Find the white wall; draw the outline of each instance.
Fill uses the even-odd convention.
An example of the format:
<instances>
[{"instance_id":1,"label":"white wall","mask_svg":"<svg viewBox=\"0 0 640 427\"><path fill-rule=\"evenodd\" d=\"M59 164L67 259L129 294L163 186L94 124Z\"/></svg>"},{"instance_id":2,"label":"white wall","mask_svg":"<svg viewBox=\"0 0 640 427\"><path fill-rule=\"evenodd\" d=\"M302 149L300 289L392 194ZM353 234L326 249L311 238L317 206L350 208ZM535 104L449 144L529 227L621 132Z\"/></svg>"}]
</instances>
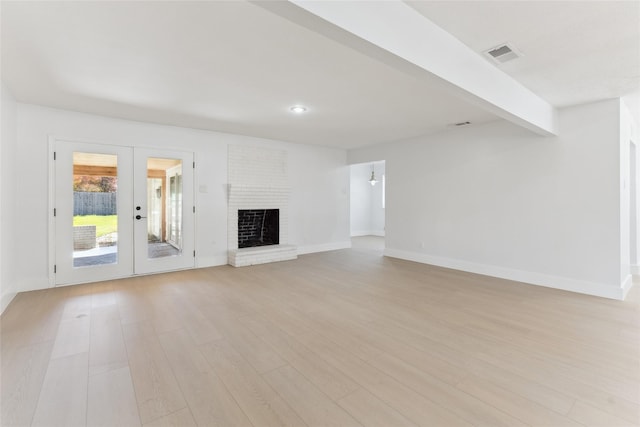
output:
<instances>
[{"instance_id":1,"label":"white wall","mask_svg":"<svg viewBox=\"0 0 640 427\"><path fill-rule=\"evenodd\" d=\"M11 162L21 165L18 172L17 193L29 196L12 198L20 215L16 218L15 228L21 231L14 248L16 254L15 265L19 292L47 286L48 268L47 255L48 199L47 186L49 162L47 137L51 136L88 142L179 149L195 152L197 166L196 173L196 265L200 267L227 264L227 148L230 143L281 149L286 151L289 159L289 176L291 191L289 243L298 245L301 253L345 247L349 245L348 183L349 175L345 150L295 144L214 132L128 121L25 104L18 104L18 150ZM208 188L206 193L198 192L202 184Z\"/></svg>"},{"instance_id":2,"label":"white wall","mask_svg":"<svg viewBox=\"0 0 640 427\"><path fill-rule=\"evenodd\" d=\"M384 161L375 162L375 173L376 178L379 182L374 186L370 188L371 192L371 222L372 234L378 236L385 236L385 211L387 210L382 207L383 183L383 176L386 173Z\"/></svg>"},{"instance_id":3,"label":"white wall","mask_svg":"<svg viewBox=\"0 0 640 427\"><path fill-rule=\"evenodd\" d=\"M351 236L371 235L371 215L370 211L371 201L371 186L368 181L371 171L371 163L361 164L351 165L350 170L350 218Z\"/></svg>"},{"instance_id":4,"label":"white wall","mask_svg":"<svg viewBox=\"0 0 640 427\"><path fill-rule=\"evenodd\" d=\"M632 228L632 221L637 225L638 215L637 206L633 206L637 200L637 174L635 183L630 182L632 178L631 167L631 147L632 141L638 144L637 137L637 126L629 109L625 102L619 102L620 112L619 138L620 150L620 242L621 264L621 277L627 282L626 286L631 287L631 274L638 272L637 246L638 230L635 226ZM631 242L636 243L636 252L631 250ZM637 164L637 151L634 151L636 166ZM636 236L632 240L631 235L632 229ZM635 198L631 193L632 189L635 190ZM634 254L636 259L632 259L632 251Z\"/></svg>"},{"instance_id":5,"label":"white wall","mask_svg":"<svg viewBox=\"0 0 640 427\"><path fill-rule=\"evenodd\" d=\"M639 236L638 221L640 218L638 207L638 198L639 194L638 187L639 180L638 179L638 147L636 143L631 143L630 146L631 149L629 159L630 166L629 193L630 208L629 211L630 216L629 220L630 226L629 230L630 256L629 262L630 266L630 273L636 275L640 274L640 261L638 248Z\"/></svg>"},{"instance_id":6,"label":"white wall","mask_svg":"<svg viewBox=\"0 0 640 427\"><path fill-rule=\"evenodd\" d=\"M1 127L0 154L0 313L4 310L16 294L14 265L15 261L14 242L15 244L14 225L15 173L17 169L14 157L17 140L16 116L17 106L13 96L2 83L0 87L1 107L0 105Z\"/></svg>"},{"instance_id":7,"label":"white wall","mask_svg":"<svg viewBox=\"0 0 640 427\"><path fill-rule=\"evenodd\" d=\"M362 236L367 235L384 236L385 218L385 209L382 208L382 177L385 172L384 161L375 162L375 174L376 178L379 182L373 187L369 182L372 169L372 163L368 163L351 165L350 198L350 214L351 236Z\"/></svg>"},{"instance_id":8,"label":"white wall","mask_svg":"<svg viewBox=\"0 0 640 427\"><path fill-rule=\"evenodd\" d=\"M541 137L503 121L458 129L414 140L349 151L349 163L358 163L385 158L388 174L386 206L386 255L557 288L614 298L622 298L624 277L621 273L620 200L619 99L563 109L560 113L560 136Z\"/></svg>"}]
</instances>

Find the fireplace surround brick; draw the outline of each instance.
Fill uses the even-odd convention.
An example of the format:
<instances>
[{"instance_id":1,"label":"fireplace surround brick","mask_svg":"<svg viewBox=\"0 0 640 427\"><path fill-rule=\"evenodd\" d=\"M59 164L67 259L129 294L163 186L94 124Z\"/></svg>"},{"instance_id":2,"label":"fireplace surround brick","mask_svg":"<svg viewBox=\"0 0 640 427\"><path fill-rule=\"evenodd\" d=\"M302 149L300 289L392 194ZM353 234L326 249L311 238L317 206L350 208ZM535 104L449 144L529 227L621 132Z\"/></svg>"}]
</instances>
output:
<instances>
[{"instance_id":1,"label":"fireplace surround brick","mask_svg":"<svg viewBox=\"0 0 640 427\"><path fill-rule=\"evenodd\" d=\"M297 250L294 246L288 245L288 218L290 189L288 185L286 154L284 150L267 149L259 147L254 147L230 145L228 149L228 211L227 220L229 263L235 265L236 254L240 251L244 251L242 265L277 261L287 259L292 259L292 253L297 257ZM238 210L263 210L276 208L279 212L279 244L265 247L239 249L238 242ZM280 246L287 246L286 250L277 249ZM269 250L273 252L272 256L265 255ZM248 251L248 249L260 249L260 251ZM255 258L254 262L250 260L251 256Z\"/></svg>"}]
</instances>

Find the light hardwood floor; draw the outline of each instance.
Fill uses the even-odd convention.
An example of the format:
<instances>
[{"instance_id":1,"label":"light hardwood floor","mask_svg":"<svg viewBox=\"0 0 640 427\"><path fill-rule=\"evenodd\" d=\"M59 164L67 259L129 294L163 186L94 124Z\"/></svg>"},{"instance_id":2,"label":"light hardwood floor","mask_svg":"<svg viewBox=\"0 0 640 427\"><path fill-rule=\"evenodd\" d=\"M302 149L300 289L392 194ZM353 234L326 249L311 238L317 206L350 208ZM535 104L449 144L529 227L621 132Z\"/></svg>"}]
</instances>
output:
<instances>
[{"instance_id":1,"label":"light hardwood floor","mask_svg":"<svg viewBox=\"0 0 640 427\"><path fill-rule=\"evenodd\" d=\"M625 303L522 284L382 257L379 252L357 244L355 249L300 256L299 260L245 268L217 267L19 294L2 316L1 426L195 426L484 426L623 426L640 424L640 288L634 287Z\"/></svg>"}]
</instances>

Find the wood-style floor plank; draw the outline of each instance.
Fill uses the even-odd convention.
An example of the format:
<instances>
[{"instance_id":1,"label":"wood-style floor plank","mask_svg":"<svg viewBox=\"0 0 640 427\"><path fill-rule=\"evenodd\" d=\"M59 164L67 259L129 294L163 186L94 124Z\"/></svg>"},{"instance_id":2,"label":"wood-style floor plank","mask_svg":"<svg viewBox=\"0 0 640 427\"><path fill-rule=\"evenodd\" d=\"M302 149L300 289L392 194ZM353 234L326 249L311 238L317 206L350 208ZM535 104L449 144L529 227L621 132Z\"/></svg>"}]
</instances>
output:
<instances>
[{"instance_id":1,"label":"wood-style floor plank","mask_svg":"<svg viewBox=\"0 0 640 427\"><path fill-rule=\"evenodd\" d=\"M146 322L122 325L128 356L128 360L138 404L141 421L144 424L168 415L187 407L186 403L174 374L154 329Z\"/></svg>"},{"instance_id":2,"label":"wood-style floor plank","mask_svg":"<svg viewBox=\"0 0 640 427\"><path fill-rule=\"evenodd\" d=\"M316 426L361 426L362 424L357 421L347 412L336 403L318 389L301 374L293 368L289 366L285 366L263 375L271 386L290 406L294 408L307 425Z\"/></svg>"},{"instance_id":3,"label":"wood-style floor plank","mask_svg":"<svg viewBox=\"0 0 640 427\"><path fill-rule=\"evenodd\" d=\"M32 424L34 426L52 427L79 426L85 425L87 421L87 396L88 374L88 352L51 360L49 364L40 395L37 407Z\"/></svg>"},{"instance_id":4,"label":"wood-style floor plank","mask_svg":"<svg viewBox=\"0 0 640 427\"><path fill-rule=\"evenodd\" d=\"M60 320L58 330L56 336L52 353L52 358L58 358L65 357L81 353L88 353L90 346L90 326L91 324L89 315L82 313L73 318Z\"/></svg>"},{"instance_id":5,"label":"wood-style floor plank","mask_svg":"<svg viewBox=\"0 0 640 427\"><path fill-rule=\"evenodd\" d=\"M369 427L404 427L413 427L417 425L411 422L397 411L364 389L360 388L344 397L338 401L341 406L363 425Z\"/></svg>"},{"instance_id":6,"label":"wood-style floor plank","mask_svg":"<svg viewBox=\"0 0 640 427\"><path fill-rule=\"evenodd\" d=\"M203 355L193 342L189 333L184 328L159 335L160 342L175 375L183 395L195 420L198 425L227 427L225 426L247 426L251 425L249 420L220 378L216 374Z\"/></svg>"},{"instance_id":7,"label":"wood-style floor plank","mask_svg":"<svg viewBox=\"0 0 640 427\"><path fill-rule=\"evenodd\" d=\"M575 420L588 427L636 427L640 424L636 422L630 422L622 419L608 412L602 411L592 406L578 400L568 415L573 420Z\"/></svg>"},{"instance_id":8,"label":"wood-style floor plank","mask_svg":"<svg viewBox=\"0 0 640 427\"><path fill-rule=\"evenodd\" d=\"M0 425L5 426L52 425L239 426L243 427L352 425L375 426L640 426L640 287L634 286L624 302L592 297L405 261L382 257L379 238L354 239L354 249L299 256L298 260L241 268L226 266L123 279L19 294L0 317Z\"/></svg>"},{"instance_id":9,"label":"wood-style floor plank","mask_svg":"<svg viewBox=\"0 0 640 427\"><path fill-rule=\"evenodd\" d=\"M537 403L527 399L493 384L489 381L477 378L469 377L457 385L457 388L495 407L499 408L506 413L521 421L533 426L554 426L581 427L581 424L565 417L566 414L557 413Z\"/></svg>"},{"instance_id":10,"label":"wood-style floor plank","mask_svg":"<svg viewBox=\"0 0 640 427\"><path fill-rule=\"evenodd\" d=\"M118 309L115 305L98 305L91 311L90 339L89 358L89 375L93 375L128 366L128 361L127 356Z\"/></svg>"},{"instance_id":11,"label":"wood-style floor plank","mask_svg":"<svg viewBox=\"0 0 640 427\"><path fill-rule=\"evenodd\" d=\"M445 408L388 375L374 368L364 361L319 335L314 333L307 336L299 337L307 346L336 368L340 370L374 395L402 414L416 424L423 426L439 425L456 426L470 426L474 424L466 421L455 413Z\"/></svg>"},{"instance_id":12,"label":"wood-style floor plank","mask_svg":"<svg viewBox=\"0 0 640 427\"><path fill-rule=\"evenodd\" d=\"M239 352L251 365L258 373L265 373L283 366L287 363L279 356L277 352L252 332L235 319L230 319L225 316L221 316L214 310L208 315L224 334L226 340L232 344L235 350Z\"/></svg>"},{"instance_id":13,"label":"wood-style floor plank","mask_svg":"<svg viewBox=\"0 0 640 427\"><path fill-rule=\"evenodd\" d=\"M264 318L244 317L238 320L262 339L273 347L288 363L299 371L317 387L330 397L336 401L360 388L358 384L327 363L293 337L288 335Z\"/></svg>"},{"instance_id":14,"label":"wood-style floor plank","mask_svg":"<svg viewBox=\"0 0 640 427\"><path fill-rule=\"evenodd\" d=\"M219 340L201 347L204 355L247 416L255 426L263 425L268 426L306 426L303 421L279 395L226 340Z\"/></svg>"},{"instance_id":15,"label":"wood-style floor plank","mask_svg":"<svg viewBox=\"0 0 640 427\"><path fill-rule=\"evenodd\" d=\"M433 401L464 419L469 423L488 426L523 426L527 424L521 421L505 412L502 408L493 405L439 379L422 370L395 357L385 354L380 354L376 359L371 361L370 364L415 391L424 395Z\"/></svg>"},{"instance_id":16,"label":"wood-style floor plank","mask_svg":"<svg viewBox=\"0 0 640 427\"><path fill-rule=\"evenodd\" d=\"M0 404L1 409L0 426L23 426L30 425L34 415L49 363L54 341L47 341L37 344L33 344L16 348L10 348L3 340L2 345L1 371L0 382L1 389Z\"/></svg>"},{"instance_id":17,"label":"wood-style floor plank","mask_svg":"<svg viewBox=\"0 0 640 427\"><path fill-rule=\"evenodd\" d=\"M40 343L55 340L60 320L64 311L68 298L67 292L56 289L49 289L18 294L11 303L12 310L7 310L3 313L0 328L3 347L3 358L7 350L11 351L27 345Z\"/></svg>"},{"instance_id":18,"label":"wood-style floor plank","mask_svg":"<svg viewBox=\"0 0 640 427\"><path fill-rule=\"evenodd\" d=\"M189 409L185 408L170 414L164 416L149 423L143 424L144 427L198 427Z\"/></svg>"},{"instance_id":19,"label":"wood-style floor plank","mask_svg":"<svg viewBox=\"0 0 640 427\"><path fill-rule=\"evenodd\" d=\"M129 367L111 370L91 376L88 383L87 426L106 427L112 426L129 427L141 426L137 404Z\"/></svg>"}]
</instances>

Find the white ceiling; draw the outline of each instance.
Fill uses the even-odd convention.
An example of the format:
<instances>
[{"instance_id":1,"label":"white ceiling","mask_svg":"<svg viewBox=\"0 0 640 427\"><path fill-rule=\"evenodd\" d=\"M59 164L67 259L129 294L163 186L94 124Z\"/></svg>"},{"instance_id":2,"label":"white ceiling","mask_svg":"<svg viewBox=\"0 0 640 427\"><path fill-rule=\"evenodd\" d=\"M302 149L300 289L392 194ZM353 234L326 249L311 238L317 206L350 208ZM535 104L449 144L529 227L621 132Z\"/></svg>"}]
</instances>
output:
<instances>
[{"instance_id":1,"label":"white ceiling","mask_svg":"<svg viewBox=\"0 0 640 427\"><path fill-rule=\"evenodd\" d=\"M520 58L497 66L557 108L621 96L640 90L640 1L412 1L407 3L422 14L477 52L483 52L502 43L508 42L513 45L524 55Z\"/></svg>"},{"instance_id":2,"label":"white ceiling","mask_svg":"<svg viewBox=\"0 0 640 427\"><path fill-rule=\"evenodd\" d=\"M483 123L498 117L449 93L305 27L305 22L292 22L248 2L21 2L1 1L2 80L19 101L134 120L221 131L296 142L349 148L407 138L440 131L457 122ZM496 2L474 1L470 2L411 2L411 6L478 52L509 40L526 55L522 58L497 66L556 107L620 96L640 88L640 2ZM287 110L293 104L304 104L310 109L305 115L293 115Z\"/></svg>"}]
</instances>

